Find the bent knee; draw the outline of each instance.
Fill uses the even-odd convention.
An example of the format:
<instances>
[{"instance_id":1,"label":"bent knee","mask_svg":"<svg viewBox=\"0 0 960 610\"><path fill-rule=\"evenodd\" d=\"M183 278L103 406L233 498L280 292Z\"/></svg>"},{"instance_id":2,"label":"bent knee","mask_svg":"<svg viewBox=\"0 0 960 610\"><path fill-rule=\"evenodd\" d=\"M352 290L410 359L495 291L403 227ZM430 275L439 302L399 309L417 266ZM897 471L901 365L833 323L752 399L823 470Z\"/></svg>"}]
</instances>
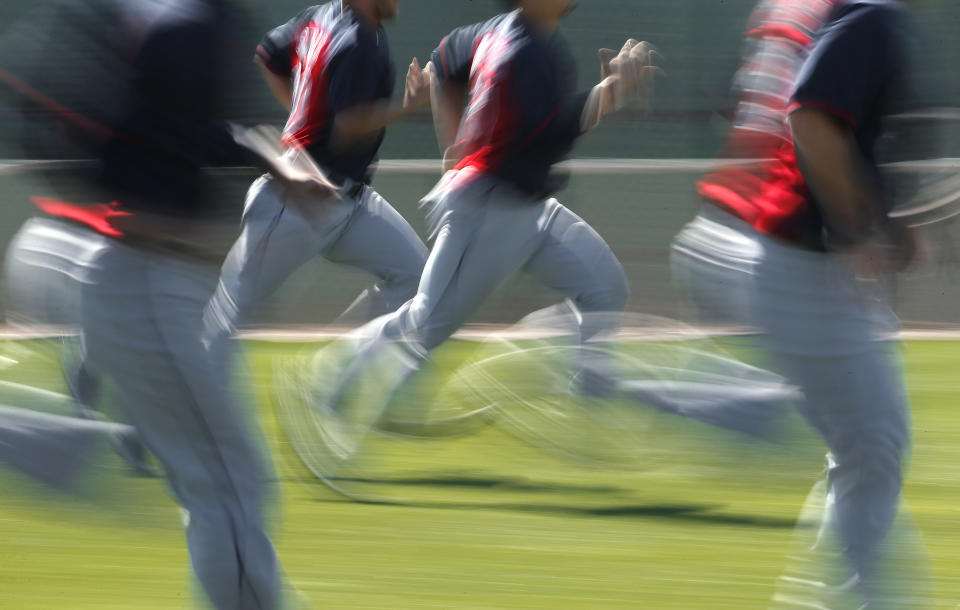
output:
<instances>
[{"instance_id":1,"label":"bent knee","mask_svg":"<svg viewBox=\"0 0 960 610\"><path fill-rule=\"evenodd\" d=\"M619 312L625 309L630 296L630 287L625 274L619 262L611 254L611 261L597 268L591 288L577 297L576 302L583 311L602 311Z\"/></svg>"}]
</instances>

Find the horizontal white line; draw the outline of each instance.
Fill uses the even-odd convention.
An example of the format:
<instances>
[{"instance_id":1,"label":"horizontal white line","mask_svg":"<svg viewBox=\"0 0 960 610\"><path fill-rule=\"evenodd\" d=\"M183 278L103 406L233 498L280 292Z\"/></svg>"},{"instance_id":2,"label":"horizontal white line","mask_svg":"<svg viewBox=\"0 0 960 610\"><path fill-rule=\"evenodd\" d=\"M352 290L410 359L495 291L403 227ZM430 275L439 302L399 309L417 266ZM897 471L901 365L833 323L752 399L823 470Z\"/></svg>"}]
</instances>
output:
<instances>
[{"instance_id":1,"label":"horizontal white line","mask_svg":"<svg viewBox=\"0 0 960 610\"><path fill-rule=\"evenodd\" d=\"M750 167L767 161L763 159L742 159L728 160L689 158L658 159L628 158L610 158L596 159L582 158L569 160L558 164L559 169L576 174L667 174L700 173L730 167ZM81 159L45 160L8 160L0 160L0 175L10 175L33 171L61 171L94 167L94 161ZM440 175L440 159L394 159L379 161L377 172L390 175ZM939 159L899 162L884 165L887 169L899 172L930 172L960 170L960 158L943 158ZM208 168L209 173L216 175L253 175L263 171L252 167Z\"/></svg>"},{"instance_id":2,"label":"horizontal white line","mask_svg":"<svg viewBox=\"0 0 960 610\"><path fill-rule=\"evenodd\" d=\"M241 330L237 335L242 339L282 342L308 342L342 337L350 331L349 327L320 325L269 327ZM534 338L552 336L550 332L506 332L512 325L484 324L468 324L455 334L454 338L473 341L483 340L495 335L502 337L523 338ZM27 327L0 326L0 340L14 340L55 338L75 334L75 330L67 327L48 325ZM911 328L908 322L897 338L905 340L960 340L960 325L946 325L942 327L916 326ZM624 327L619 334L626 339L653 336L671 338L684 337L683 327L672 327L660 329L647 327ZM712 336L733 336L747 334L744 329L733 327L691 327L685 334L692 337L701 334Z\"/></svg>"}]
</instances>

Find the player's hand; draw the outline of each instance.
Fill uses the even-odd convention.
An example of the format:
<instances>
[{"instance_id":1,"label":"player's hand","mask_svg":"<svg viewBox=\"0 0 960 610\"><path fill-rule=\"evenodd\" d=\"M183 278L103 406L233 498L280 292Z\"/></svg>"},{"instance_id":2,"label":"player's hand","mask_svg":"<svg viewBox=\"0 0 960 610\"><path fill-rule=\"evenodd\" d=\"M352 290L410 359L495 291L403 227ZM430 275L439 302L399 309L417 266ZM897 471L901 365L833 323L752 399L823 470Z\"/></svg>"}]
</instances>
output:
<instances>
[{"instance_id":1,"label":"player's hand","mask_svg":"<svg viewBox=\"0 0 960 610\"><path fill-rule=\"evenodd\" d=\"M889 264L891 271L900 272L926 267L933 261L933 252L929 237L921 227L912 227L897 223L893 223L888 229L889 255Z\"/></svg>"},{"instance_id":2,"label":"player's hand","mask_svg":"<svg viewBox=\"0 0 960 610\"><path fill-rule=\"evenodd\" d=\"M339 199L338 186L329 180L312 159L307 152L299 148L278 158L274 175L284 186L287 190L296 196L313 199L318 198L330 198Z\"/></svg>"},{"instance_id":3,"label":"player's hand","mask_svg":"<svg viewBox=\"0 0 960 610\"><path fill-rule=\"evenodd\" d=\"M888 274L887 251L878 243L873 240L850 247L842 251L849 264L853 269L857 278L861 280L874 281L881 279Z\"/></svg>"},{"instance_id":4,"label":"player's hand","mask_svg":"<svg viewBox=\"0 0 960 610\"><path fill-rule=\"evenodd\" d=\"M412 110L427 105L430 101L430 79L428 74L421 70L418 60L415 56L409 65L406 77L403 105L404 110Z\"/></svg>"},{"instance_id":5,"label":"player's hand","mask_svg":"<svg viewBox=\"0 0 960 610\"><path fill-rule=\"evenodd\" d=\"M842 250L860 279L875 280L916 267L924 265L930 259L929 244L922 233L915 228L895 223L887 227L880 235L864 243Z\"/></svg>"},{"instance_id":6,"label":"player's hand","mask_svg":"<svg viewBox=\"0 0 960 610\"><path fill-rule=\"evenodd\" d=\"M610 62L617 56L618 52L608 48L602 48L598 50L598 59L600 63L601 71L601 80L608 78L611 74Z\"/></svg>"},{"instance_id":7,"label":"player's hand","mask_svg":"<svg viewBox=\"0 0 960 610\"><path fill-rule=\"evenodd\" d=\"M262 125L251 129L235 129L234 134L235 140L255 156L264 167L292 193L303 197L316 198L338 197L338 186L330 181L305 150L299 148L287 151L283 150L279 131L273 126Z\"/></svg>"},{"instance_id":8,"label":"player's hand","mask_svg":"<svg viewBox=\"0 0 960 610\"><path fill-rule=\"evenodd\" d=\"M601 66L601 78L611 85L614 107L619 108L632 100L637 100L645 107L649 107L652 97L654 77L661 70L653 63L658 54L654 46L648 42L628 39L618 53L606 48L598 50L598 56Z\"/></svg>"}]
</instances>

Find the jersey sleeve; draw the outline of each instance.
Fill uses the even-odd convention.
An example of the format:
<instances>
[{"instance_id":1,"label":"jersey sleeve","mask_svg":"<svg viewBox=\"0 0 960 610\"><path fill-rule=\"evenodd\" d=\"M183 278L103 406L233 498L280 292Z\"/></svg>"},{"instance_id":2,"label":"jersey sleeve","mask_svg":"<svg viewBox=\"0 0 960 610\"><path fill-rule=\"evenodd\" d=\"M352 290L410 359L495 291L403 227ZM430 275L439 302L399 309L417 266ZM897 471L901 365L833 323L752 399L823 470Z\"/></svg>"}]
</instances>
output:
<instances>
[{"instance_id":1,"label":"jersey sleeve","mask_svg":"<svg viewBox=\"0 0 960 610\"><path fill-rule=\"evenodd\" d=\"M790 111L807 106L825 111L855 127L860 123L871 100L875 100L894 70L893 57L898 40L893 35L890 12L882 9L868 7L857 9L835 21L823 31L797 78Z\"/></svg>"},{"instance_id":2,"label":"jersey sleeve","mask_svg":"<svg viewBox=\"0 0 960 610\"><path fill-rule=\"evenodd\" d=\"M283 76L289 76L292 68L292 61L296 38L304 22L305 14L301 13L289 21L273 29L265 35L257 47L256 54L263 62L266 67L276 74Z\"/></svg>"},{"instance_id":3,"label":"jersey sleeve","mask_svg":"<svg viewBox=\"0 0 960 610\"><path fill-rule=\"evenodd\" d=\"M430 59L433 63L441 82L449 82L461 84L468 84L473 57L476 49L478 39L484 30L484 24L480 23L455 29L441 40L440 44L431 54Z\"/></svg>"}]
</instances>

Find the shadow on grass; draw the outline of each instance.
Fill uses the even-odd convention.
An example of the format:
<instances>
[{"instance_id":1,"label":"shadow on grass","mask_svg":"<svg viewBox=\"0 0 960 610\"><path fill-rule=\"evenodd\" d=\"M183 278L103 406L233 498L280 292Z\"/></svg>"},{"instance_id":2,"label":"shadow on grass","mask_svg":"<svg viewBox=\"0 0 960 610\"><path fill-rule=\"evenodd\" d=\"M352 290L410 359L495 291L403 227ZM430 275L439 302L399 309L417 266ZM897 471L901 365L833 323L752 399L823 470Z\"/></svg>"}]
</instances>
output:
<instances>
[{"instance_id":1,"label":"shadow on grass","mask_svg":"<svg viewBox=\"0 0 960 610\"><path fill-rule=\"evenodd\" d=\"M442 487L549 493L588 493L605 494L628 493L626 489L613 486L596 486L533 482L520 478L500 478L457 475L453 476L375 478L339 478L331 480L342 490L340 499L322 498L321 502L353 502L362 504L438 510L478 510L515 512L572 517L661 519L722 526L737 526L772 529L793 529L798 523L792 519L743 514L715 512L724 505L710 504L669 504L588 506L527 502L434 502L397 500L384 497L365 497L358 493L356 497L349 497L350 484L371 485Z\"/></svg>"},{"instance_id":2,"label":"shadow on grass","mask_svg":"<svg viewBox=\"0 0 960 610\"><path fill-rule=\"evenodd\" d=\"M609 485L577 485L554 483L539 483L517 477L488 477L460 474L446 475L380 478L366 478L332 477L331 481L348 485L352 483L396 486L403 487L429 487L471 489L485 489L522 492L547 493L578 493L615 494L629 492L625 488ZM309 475L304 477L285 477L282 481L307 483L314 482L319 483L315 477Z\"/></svg>"},{"instance_id":3,"label":"shadow on grass","mask_svg":"<svg viewBox=\"0 0 960 610\"><path fill-rule=\"evenodd\" d=\"M359 500L341 499L328 501L337 502L349 501L366 504L412 508L447 510L482 510L529 513L546 515L582 517L656 519L723 526L738 526L769 529L792 529L798 526L796 520L752 515L711 512L723 505L667 504L600 506L578 506L530 503L477 503L455 502L411 502L384 500ZM812 527L812 524L800 524L800 527Z\"/></svg>"}]
</instances>

